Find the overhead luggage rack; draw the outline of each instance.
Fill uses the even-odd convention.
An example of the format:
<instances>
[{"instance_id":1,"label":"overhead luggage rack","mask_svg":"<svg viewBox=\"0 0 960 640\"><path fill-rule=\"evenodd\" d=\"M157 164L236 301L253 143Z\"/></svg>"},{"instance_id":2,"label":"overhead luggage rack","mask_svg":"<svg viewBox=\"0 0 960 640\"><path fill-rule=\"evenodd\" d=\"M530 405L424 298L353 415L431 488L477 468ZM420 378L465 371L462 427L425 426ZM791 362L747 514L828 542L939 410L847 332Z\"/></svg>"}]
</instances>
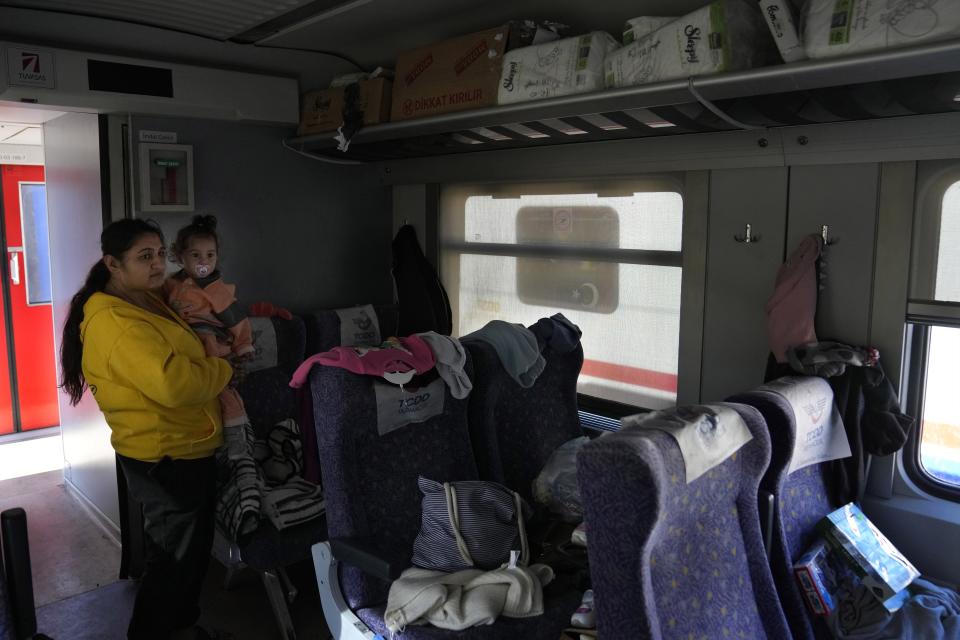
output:
<instances>
[{"instance_id":1,"label":"overhead luggage rack","mask_svg":"<svg viewBox=\"0 0 960 640\"><path fill-rule=\"evenodd\" d=\"M364 162L593 141L797 125L960 111L960 39L904 49L894 49L853 56L809 61L528 102L377 125L361 129L352 139L347 152L340 152L331 133L290 138L285 141L289 147L315 156Z\"/></svg>"}]
</instances>

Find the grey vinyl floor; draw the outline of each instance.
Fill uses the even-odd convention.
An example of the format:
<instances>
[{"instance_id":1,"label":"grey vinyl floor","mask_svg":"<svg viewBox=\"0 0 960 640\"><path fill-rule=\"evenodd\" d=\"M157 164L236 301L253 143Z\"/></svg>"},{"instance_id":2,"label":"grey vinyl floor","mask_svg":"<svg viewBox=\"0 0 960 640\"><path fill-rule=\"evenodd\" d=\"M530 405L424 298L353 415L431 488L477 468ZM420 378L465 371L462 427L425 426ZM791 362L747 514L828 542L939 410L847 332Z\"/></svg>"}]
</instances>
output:
<instances>
[{"instance_id":1,"label":"grey vinyl floor","mask_svg":"<svg viewBox=\"0 0 960 640\"><path fill-rule=\"evenodd\" d=\"M119 640L126 637L126 628L137 588L136 582L117 579L121 549L112 536L98 525L66 488L60 470L0 481L0 510L18 506L26 509L39 631L57 640ZM247 570L238 575L229 591L223 589L224 568L212 559L202 597L203 625L228 633L237 640L271 640L281 638L262 583L255 572ZM289 568L290 578L300 593L290 608L298 639L325 640L330 637L323 618L312 565L308 562Z\"/></svg>"}]
</instances>

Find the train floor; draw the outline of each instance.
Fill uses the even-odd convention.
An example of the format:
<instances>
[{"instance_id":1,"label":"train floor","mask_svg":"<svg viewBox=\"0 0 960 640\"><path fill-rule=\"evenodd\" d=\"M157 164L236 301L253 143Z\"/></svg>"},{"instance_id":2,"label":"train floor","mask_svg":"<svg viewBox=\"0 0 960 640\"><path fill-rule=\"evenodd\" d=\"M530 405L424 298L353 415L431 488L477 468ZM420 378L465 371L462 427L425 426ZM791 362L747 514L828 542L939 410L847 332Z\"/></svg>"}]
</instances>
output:
<instances>
[{"instance_id":1,"label":"train floor","mask_svg":"<svg viewBox=\"0 0 960 640\"><path fill-rule=\"evenodd\" d=\"M0 480L0 510L21 506L27 513L35 600L39 632L58 640L120 640L126 637L126 628L137 588L137 582L118 579L120 548L115 532L101 526L64 483L62 470L41 470L49 464L36 463L32 468L41 472ZM224 589L225 569L212 558L201 601L203 612L201 624L236 640L273 640L281 637L262 582L255 572L247 569L235 577L229 590ZM323 618L312 565L306 562L289 569L290 578L299 591L298 598L289 606L298 639L325 640L329 637ZM38 440L0 444L0 458L23 459L24 453L37 453L39 447L55 450L51 442L38 446Z\"/></svg>"}]
</instances>

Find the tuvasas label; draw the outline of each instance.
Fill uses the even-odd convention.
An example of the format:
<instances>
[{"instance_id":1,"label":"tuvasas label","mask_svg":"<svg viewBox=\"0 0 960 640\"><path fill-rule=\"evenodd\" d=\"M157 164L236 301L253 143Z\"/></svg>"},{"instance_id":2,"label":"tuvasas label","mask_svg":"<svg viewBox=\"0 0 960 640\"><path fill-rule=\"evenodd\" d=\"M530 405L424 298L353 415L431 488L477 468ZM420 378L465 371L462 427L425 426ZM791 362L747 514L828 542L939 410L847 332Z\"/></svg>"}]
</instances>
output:
<instances>
[{"instance_id":1,"label":"tuvasas label","mask_svg":"<svg viewBox=\"0 0 960 640\"><path fill-rule=\"evenodd\" d=\"M54 60L54 54L48 50L34 49L7 48L8 76L9 84L19 86L47 88L52 89L56 88Z\"/></svg>"},{"instance_id":2,"label":"tuvasas label","mask_svg":"<svg viewBox=\"0 0 960 640\"><path fill-rule=\"evenodd\" d=\"M484 99L484 90L480 88L457 91L433 96L428 96L417 98L409 98L405 100L402 107L404 115L410 115L422 112L428 112L440 110L452 105L461 105L482 103Z\"/></svg>"}]
</instances>

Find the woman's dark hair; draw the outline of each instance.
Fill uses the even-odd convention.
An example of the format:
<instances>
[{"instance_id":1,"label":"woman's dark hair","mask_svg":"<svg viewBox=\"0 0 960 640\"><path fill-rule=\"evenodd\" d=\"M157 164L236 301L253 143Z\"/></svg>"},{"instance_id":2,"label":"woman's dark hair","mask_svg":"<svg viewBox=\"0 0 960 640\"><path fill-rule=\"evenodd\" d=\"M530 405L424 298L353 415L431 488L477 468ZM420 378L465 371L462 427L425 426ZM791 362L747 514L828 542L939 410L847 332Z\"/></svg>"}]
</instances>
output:
<instances>
[{"instance_id":1,"label":"woman's dark hair","mask_svg":"<svg viewBox=\"0 0 960 640\"><path fill-rule=\"evenodd\" d=\"M195 215L190 224L180 229L177 233L175 241L171 247L168 255L168 259L173 262L178 262L183 251L187 250L192 239L201 237L210 238L214 241L219 252L219 238L216 230L217 226L217 220L215 216L211 215Z\"/></svg>"},{"instance_id":2,"label":"woman's dark hair","mask_svg":"<svg viewBox=\"0 0 960 640\"><path fill-rule=\"evenodd\" d=\"M64 326L60 357L62 372L62 387L69 396L72 406L79 403L86 385L82 370L82 354L83 348L80 335L80 325L84 318L84 305L94 293L103 291L110 279L110 272L102 259L92 266L84 284L71 300L68 317ZM110 224L102 231L100 241L103 256L111 256L119 260L133 245L142 236L149 234L158 236L163 243L163 233L157 223L151 220L133 219L123 219Z\"/></svg>"}]
</instances>

